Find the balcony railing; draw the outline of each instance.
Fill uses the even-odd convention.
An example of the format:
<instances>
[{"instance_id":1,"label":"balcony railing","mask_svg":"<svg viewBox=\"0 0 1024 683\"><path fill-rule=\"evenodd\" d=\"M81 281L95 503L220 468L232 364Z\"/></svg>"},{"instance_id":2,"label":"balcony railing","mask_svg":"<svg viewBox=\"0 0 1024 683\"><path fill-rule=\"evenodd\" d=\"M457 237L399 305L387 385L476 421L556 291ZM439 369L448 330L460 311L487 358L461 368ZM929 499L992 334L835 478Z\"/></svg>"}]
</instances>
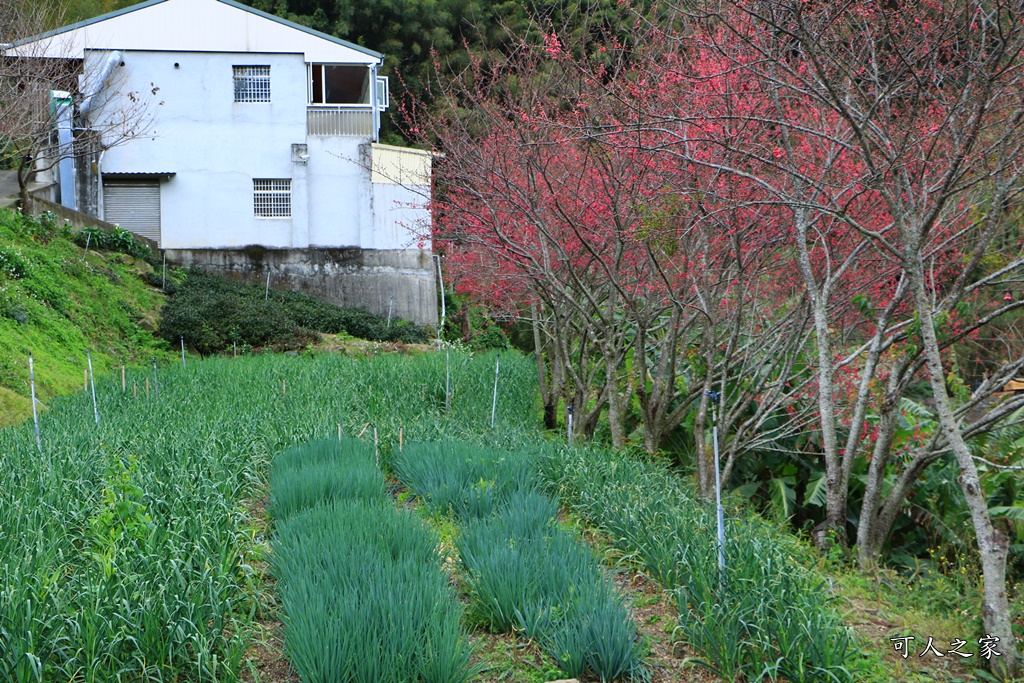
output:
<instances>
[{"instance_id":1,"label":"balcony railing","mask_svg":"<svg viewBox=\"0 0 1024 683\"><path fill-rule=\"evenodd\" d=\"M371 107L352 107L308 106L307 111L307 134L313 136L348 136L373 137L375 133L373 129L374 123L373 113Z\"/></svg>"}]
</instances>

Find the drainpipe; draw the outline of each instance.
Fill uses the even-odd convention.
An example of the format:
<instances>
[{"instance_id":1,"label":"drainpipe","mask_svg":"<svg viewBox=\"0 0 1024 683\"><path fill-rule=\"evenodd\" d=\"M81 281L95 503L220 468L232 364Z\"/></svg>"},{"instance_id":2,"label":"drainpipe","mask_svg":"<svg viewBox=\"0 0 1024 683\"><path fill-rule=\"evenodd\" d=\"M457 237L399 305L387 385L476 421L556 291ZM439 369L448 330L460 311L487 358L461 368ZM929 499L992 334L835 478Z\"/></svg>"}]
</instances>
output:
<instances>
[{"instance_id":1,"label":"drainpipe","mask_svg":"<svg viewBox=\"0 0 1024 683\"><path fill-rule=\"evenodd\" d=\"M377 81L379 64L375 64L371 68L370 82L373 134L373 142L379 142L380 114L380 104L377 97L378 91L378 86Z\"/></svg>"},{"instance_id":2,"label":"drainpipe","mask_svg":"<svg viewBox=\"0 0 1024 683\"><path fill-rule=\"evenodd\" d=\"M60 199L61 205L73 210L77 208L75 181L75 171L73 137L73 110L71 94L60 91L51 91L51 108L55 117L58 136L57 158L58 178L58 185L60 189Z\"/></svg>"},{"instance_id":3,"label":"drainpipe","mask_svg":"<svg viewBox=\"0 0 1024 683\"><path fill-rule=\"evenodd\" d=\"M119 50L109 53L96 73L95 78L87 80L84 85L82 102L79 106L79 115L82 119L83 123L87 123L92 107L95 96L101 92L114 69L122 63L122 54Z\"/></svg>"}]
</instances>

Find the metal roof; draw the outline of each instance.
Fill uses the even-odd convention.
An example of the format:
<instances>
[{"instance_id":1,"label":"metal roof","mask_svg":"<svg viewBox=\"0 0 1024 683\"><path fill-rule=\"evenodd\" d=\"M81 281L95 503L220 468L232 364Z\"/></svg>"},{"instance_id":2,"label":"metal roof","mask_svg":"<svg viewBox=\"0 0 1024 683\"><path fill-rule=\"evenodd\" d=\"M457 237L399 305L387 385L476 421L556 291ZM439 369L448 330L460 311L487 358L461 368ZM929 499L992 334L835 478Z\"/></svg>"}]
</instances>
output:
<instances>
[{"instance_id":1,"label":"metal roof","mask_svg":"<svg viewBox=\"0 0 1024 683\"><path fill-rule=\"evenodd\" d=\"M127 179L147 179L158 178L169 179L177 174L173 171L157 172L153 172L103 172L101 176L105 179L109 178L114 179L126 178Z\"/></svg>"},{"instance_id":2,"label":"metal roof","mask_svg":"<svg viewBox=\"0 0 1024 683\"><path fill-rule=\"evenodd\" d=\"M233 0L149 0L135 5L16 42L4 52L10 56L81 58L86 50L133 50L286 53L304 53L307 61L330 63L379 63L384 59L382 54L242 4Z\"/></svg>"}]
</instances>

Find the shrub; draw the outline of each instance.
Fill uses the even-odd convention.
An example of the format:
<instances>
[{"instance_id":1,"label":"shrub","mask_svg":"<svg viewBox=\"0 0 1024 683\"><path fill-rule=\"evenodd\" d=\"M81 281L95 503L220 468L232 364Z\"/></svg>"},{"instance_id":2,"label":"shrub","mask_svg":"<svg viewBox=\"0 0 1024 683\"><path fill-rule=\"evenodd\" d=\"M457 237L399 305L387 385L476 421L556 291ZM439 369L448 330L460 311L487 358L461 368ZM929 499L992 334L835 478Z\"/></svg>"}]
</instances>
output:
<instances>
[{"instance_id":1,"label":"shrub","mask_svg":"<svg viewBox=\"0 0 1024 683\"><path fill-rule=\"evenodd\" d=\"M139 259L151 259L153 254L150 247L136 239L132 233L119 227L109 231L96 227L87 227L75 233L73 239L76 244L84 248L88 245L90 249L113 251L126 254Z\"/></svg>"},{"instance_id":2,"label":"shrub","mask_svg":"<svg viewBox=\"0 0 1024 683\"><path fill-rule=\"evenodd\" d=\"M186 343L204 354L214 353L231 347L233 342L257 347L270 346L281 349L298 348L315 339L318 332L331 333L344 332L355 337L379 341L419 342L428 340L426 330L403 320L393 321L389 329L384 318L359 309L342 309L304 294L291 292L275 292L267 299L264 287L250 285L193 269L187 272L185 280L174 287L164 308L159 334L174 344L183 336Z\"/></svg>"}]
</instances>

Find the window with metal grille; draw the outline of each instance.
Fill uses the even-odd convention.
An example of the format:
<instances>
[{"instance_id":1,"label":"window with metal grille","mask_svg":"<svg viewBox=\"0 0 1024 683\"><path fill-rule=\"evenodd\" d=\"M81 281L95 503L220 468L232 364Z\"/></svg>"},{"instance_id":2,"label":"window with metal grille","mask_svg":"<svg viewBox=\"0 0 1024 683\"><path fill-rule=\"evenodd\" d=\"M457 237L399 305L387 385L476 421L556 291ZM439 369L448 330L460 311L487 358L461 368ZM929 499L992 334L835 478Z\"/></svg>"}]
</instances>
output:
<instances>
[{"instance_id":1,"label":"window with metal grille","mask_svg":"<svg viewBox=\"0 0 1024 683\"><path fill-rule=\"evenodd\" d=\"M253 179L254 191L254 217L271 218L290 218L292 213L291 208L291 179Z\"/></svg>"},{"instance_id":2,"label":"window with metal grille","mask_svg":"<svg viewBox=\"0 0 1024 683\"><path fill-rule=\"evenodd\" d=\"M234 88L234 102L271 102L270 77L270 66L233 66Z\"/></svg>"}]
</instances>

